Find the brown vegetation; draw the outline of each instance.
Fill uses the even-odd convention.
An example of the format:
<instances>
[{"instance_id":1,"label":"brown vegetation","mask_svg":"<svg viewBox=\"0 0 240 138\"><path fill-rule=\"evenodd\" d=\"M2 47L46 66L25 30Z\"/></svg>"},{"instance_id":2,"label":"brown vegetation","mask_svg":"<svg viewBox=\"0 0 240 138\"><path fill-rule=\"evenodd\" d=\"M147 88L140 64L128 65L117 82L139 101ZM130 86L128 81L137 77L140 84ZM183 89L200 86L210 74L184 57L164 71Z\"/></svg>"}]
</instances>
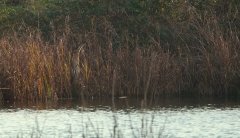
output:
<instances>
[{"instance_id":1,"label":"brown vegetation","mask_svg":"<svg viewBox=\"0 0 240 138\"><path fill-rule=\"evenodd\" d=\"M239 30L231 26L230 22L223 26L219 25L219 18L213 13L200 16L194 9L190 9L187 21L179 22L169 20L168 23L172 29L171 34L176 37L170 38L176 43L171 44L152 37L152 44L145 46L140 45L137 36L134 42L129 42L128 36L123 35L119 36L124 43L121 43L119 47L114 47L115 37L114 29L105 21L106 30L101 34L93 31L84 33L72 34L70 28L66 28L65 34L61 35L53 33L51 40L44 41L39 32L30 30L26 33L15 33L10 36L10 33L0 39L0 88L9 88L10 90L3 93L5 98L22 99L30 99L28 100L52 98L56 97L61 98L71 98L78 97L82 94L90 96L111 96L113 91L115 95L122 96L124 95L133 96L155 97L160 95L171 96L193 95L198 96L202 95L219 96L239 95L240 85L239 63L240 59L239 54ZM80 74L77 78L71 75L71 64L72 54L77 43L85 43L84 52L80 52L79 59ZM188 29L192 27L192 32Z\"/></svg>"}]
</instances>

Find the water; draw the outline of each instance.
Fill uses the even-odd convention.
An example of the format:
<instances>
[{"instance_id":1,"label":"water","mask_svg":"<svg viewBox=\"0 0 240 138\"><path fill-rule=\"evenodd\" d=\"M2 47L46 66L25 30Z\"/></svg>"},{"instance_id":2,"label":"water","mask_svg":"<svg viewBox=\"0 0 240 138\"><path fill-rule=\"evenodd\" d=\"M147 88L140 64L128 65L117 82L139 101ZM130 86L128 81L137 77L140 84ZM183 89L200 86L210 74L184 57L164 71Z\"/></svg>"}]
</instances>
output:
<instances>
[{"instance_id":1,"label":"water","mask_svg":"<svg viewBox=\"0 0 240 138\"><path fill-rule=\"evenodd\" d=\"M81 100L60 100L56 102L31 103L11 102L5 102L4 104L0 104L0 138L19 137L77 137L115 137L144 137L199 137L240 137L240 100L226 99L156 99L148 102L148 108L142 108L141 99L115 99L115 107L114 109L111 99L87 99L83 107Z\"/></svg>"}]
</instances>

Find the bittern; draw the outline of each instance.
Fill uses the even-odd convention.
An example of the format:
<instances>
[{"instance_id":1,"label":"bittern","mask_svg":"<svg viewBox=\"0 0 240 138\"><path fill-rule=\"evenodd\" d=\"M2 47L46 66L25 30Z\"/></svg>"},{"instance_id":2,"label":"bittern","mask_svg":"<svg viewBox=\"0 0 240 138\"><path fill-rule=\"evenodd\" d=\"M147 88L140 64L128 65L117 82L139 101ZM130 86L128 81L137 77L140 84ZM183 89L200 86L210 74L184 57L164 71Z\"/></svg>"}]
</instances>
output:
<instances>
[{"instance_id":1,"label":"bittern","mask_svg":"<svg viewBox=\"0 0 240 138\"><path fill-rule=\"evenodd\" d=\"M79 63L80 61L80 57L81 53L83 56L84 52L83 47L85 44L82 44L78 46L76 50L73 51L71 61L71 75L73 80L76 81L76 79L78 79L80 75L80 67Z\"/></svg>"}]
</instances>

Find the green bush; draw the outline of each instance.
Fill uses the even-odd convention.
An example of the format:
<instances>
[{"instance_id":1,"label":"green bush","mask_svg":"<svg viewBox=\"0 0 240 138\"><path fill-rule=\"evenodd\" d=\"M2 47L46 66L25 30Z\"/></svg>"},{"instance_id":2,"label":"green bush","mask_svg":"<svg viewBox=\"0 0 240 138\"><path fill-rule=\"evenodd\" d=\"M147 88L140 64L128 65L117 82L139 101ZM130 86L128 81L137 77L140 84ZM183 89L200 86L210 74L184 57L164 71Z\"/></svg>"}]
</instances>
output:
<instances>
[{"instance_id":1,"label":"green bush","mask_svg":"<svg viewBox=\"0 0 240 138\"><path fill-rule=\"evenodd\" d=\"M239 17L236 17L237 13L236 12L240 7L240 0L231 0L227 1L223 0L213 0L209 1L205 0L190 0L187 2L184 0L175 1L169 0L155 0L151 1L137 0L122 1L104 0L69 0L65 1L57 0L43 0L35 1L34 3L29 0L7 0L1 5L0 16L0 32L8 31L14 28L16 30L26 30L26 28L36 28L41 30L42 34L48 38L52 31L62 34L68 26L74 34L78 34L80 32L96 32L100 34L105 33L112 33L116 42L116 45L122 44L135 45L135 39L140 40L140 45L142 46L156 43L156 40L163 43L167 43L171 45L176 45L178 40L184 38L184 36L180 36L182 38L175 38L178 37L173 33L176 28L172 23L179 24L186 22L190 19L190 9L194 9L201 16L198 20L204 20L208 15L211 16L213 12L217 16L222 18L219 21L219 26L224 26L230 22L232 26L239 30ZM194 31L194 27L189 26L186 31Z\"/></svg>"}]
</instances>

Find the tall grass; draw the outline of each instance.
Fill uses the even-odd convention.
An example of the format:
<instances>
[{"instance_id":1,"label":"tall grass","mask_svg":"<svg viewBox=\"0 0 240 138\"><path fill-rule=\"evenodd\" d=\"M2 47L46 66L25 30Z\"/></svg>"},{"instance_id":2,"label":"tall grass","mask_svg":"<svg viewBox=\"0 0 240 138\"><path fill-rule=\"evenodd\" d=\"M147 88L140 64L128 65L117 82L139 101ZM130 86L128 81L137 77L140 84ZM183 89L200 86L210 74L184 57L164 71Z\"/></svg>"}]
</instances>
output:
<instances>
[{"instance_id":1,"label":"tall grass","mask_svg":"<svg viewBox=\"0 0 240 138\"><path fill-rule=\"evenodd\" d=\"M184 11L188 17L185 21L168 20L168 25L161 28L169 27L171 34L168 42L152 37L152 43L147 46L140 45L138 37L133 39L128 36L116 34L110 22L103 20L103 26L105 26L105 32L100 33L95 30L83 33L73 34L70 27L66 25L66 29L65 33L61 35L53 32L50 40L44 40L39 32L31 30L26 33L6 35L0 39L0 73L2 76L0 79L0 87L8 88L11 90L5 93L5 97L10 97L14 99L28 100L41 99L73 98L86 95L91 96L111 96L113 92L115 96L123 96L121 95L152 97L163 95L168 96L180 96L184 95L199 96L228 96L236 94L240 90L239 80L239 29L233 27L230 21L226 21L224 26L218 23L223 20L210 10L210 14L202 15L195 11L195 9L190 7L188 11ZM80 74L77 78L72 75L70 71L72 69L71 64L72 54L77 44L85 43L83 50L79 56L80 60ZM115 37L122 38L121 42L117 47ZM71 81L74 77L76 83Z\"/></svg>"},{"instance_id":2,"label":"tall grass","mask_svg":"<svg viewBox=\"0 0 240 138\"><path fill-rule=\"evenodd\" d=\"M36 98L42 99L49 98L53 98L56 94L60 94L60 96L71 97L70 92L70 74L69 70L70 58L70 52L66 48L63 41L60 40L57 44L51 45L49 43L43 42L38 34L30 34L26 37L19 38L16 34L10 37L5 37L1 39L1 62L4 72L1 73L8 77L2 81L4 86L11 89L11 92L8 93L8 96L12 96L16 99L30 99L32 100Z\"/></svg>"}]
</instances>

